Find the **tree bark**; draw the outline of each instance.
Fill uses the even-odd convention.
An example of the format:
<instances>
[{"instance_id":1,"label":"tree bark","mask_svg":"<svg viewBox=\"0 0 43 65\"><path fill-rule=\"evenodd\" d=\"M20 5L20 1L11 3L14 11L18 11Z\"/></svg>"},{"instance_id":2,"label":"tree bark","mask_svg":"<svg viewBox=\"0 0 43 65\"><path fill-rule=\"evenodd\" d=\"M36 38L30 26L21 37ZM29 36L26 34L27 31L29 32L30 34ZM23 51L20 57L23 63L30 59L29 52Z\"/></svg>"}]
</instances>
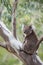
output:
<instances>
[{"instance_id":1,"label":"tree bark","mask_svg":"<svg viewBox=\"0 0 43 65\"><path fill-rule=\"evenodd\" d=\"M12 28L14 37L17 38L16 33L16 10L18 2L18 0L15 0L13 4L12 16Z\"/></svg>"}]
</instances>

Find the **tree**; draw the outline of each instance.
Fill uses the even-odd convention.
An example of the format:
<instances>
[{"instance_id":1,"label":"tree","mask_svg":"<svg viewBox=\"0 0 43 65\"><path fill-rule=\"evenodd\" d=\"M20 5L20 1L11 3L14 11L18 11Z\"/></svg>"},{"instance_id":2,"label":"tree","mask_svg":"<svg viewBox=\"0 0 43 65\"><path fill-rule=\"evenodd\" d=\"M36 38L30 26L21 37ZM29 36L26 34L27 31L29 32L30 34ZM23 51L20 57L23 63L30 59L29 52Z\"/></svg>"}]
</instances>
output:
<instances>
[{"instance_id":1,"label":"tree","mask_svg":"<svg viewBox=\"0 0 43 65\"><path fill-rule=\"evenodd\" d=\"M40 60L38 58L40 58L36 54L30 55L26 53L24 51L21 51L23 43L21 43L20 41L17 40L17 36L16 36L16 16L15 16L16 15L16 8L17 8L18 0L15 0L13 4L13 10L12 10L12 29L13 29L13 34L9 30L2 21L0 21L0 36L3 37L3 38L6 44L4 44L3 42L0 42L0 46L6 49L7 51L9 51L10 53L12 53L17 56L18 58L20 58L20 60L24 63L24 65L42 65L42 62L40 62ZM34 61L34 60L36 60ZM36 62L35 62L36 61Z\"/></svg>"}]
</instances>

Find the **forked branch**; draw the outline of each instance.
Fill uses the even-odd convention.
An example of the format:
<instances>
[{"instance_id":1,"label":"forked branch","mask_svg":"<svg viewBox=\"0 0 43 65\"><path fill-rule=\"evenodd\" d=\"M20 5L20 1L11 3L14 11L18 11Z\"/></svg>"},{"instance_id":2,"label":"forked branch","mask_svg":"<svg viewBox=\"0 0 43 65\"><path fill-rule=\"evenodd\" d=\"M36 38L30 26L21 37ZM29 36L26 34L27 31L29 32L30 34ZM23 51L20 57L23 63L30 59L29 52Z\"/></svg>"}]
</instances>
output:
<instances>
[{"instance_id":1,"label":"forked branch","mask_svg":"<svg viewBox=\"0 0 43 65\"><path fill-rule=\"evenodd\" d=\"M12 34L7 28L1 20L0 22L0 36L3 37L3 38L7 44L7 48L12 49L10 48L14 49L17 54L19 53L20 48L22 48L22 43L16 40Z\"/></svg>"}]
</instances>

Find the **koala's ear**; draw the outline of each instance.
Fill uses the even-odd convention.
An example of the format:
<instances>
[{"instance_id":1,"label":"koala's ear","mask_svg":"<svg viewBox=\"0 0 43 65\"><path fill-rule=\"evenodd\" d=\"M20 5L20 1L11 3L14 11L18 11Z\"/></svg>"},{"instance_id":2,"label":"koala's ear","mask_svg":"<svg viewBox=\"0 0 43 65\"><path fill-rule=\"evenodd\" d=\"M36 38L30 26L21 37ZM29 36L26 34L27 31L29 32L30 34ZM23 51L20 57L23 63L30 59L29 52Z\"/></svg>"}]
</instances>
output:
<instances>
[{"instance_id":1,"label":"koala's ear","mask_svg":"<svg viewBox=\"0 0 43 65\"><path fill-rule=\"evenodd\" d=\"M31 23L29 27L31 30L35 30L35 26L32 24Z\"/></svg>"},{"instance_id":2,"label":"koala's ear","mask_svg":"<svg viewBox=\"0 0 43 65\"><path fill-rule=\"evenodd\" d=\"M28 27L26 26L28 25L24 25L24 28Z\"/></svg>"},{"instance_id":3,"label":"koala's ear","mask_svg":"<svg viewBox=\"0 0 43 65\"><path fill-rule=\"evenodd\" d=\"M35 26L33 25L32 24L32 29L35 30Z\"/></svg>"},{"instance_id":4,"label":"koala's ear","mask_svg":"<svg viewBox=\"0 0 43 65\"><path fill-rule=\"evenodd\" d=\"M24 33L25 31L27 27L28 26L24 25L23 29Z\"/></svg>"}]
</instances>

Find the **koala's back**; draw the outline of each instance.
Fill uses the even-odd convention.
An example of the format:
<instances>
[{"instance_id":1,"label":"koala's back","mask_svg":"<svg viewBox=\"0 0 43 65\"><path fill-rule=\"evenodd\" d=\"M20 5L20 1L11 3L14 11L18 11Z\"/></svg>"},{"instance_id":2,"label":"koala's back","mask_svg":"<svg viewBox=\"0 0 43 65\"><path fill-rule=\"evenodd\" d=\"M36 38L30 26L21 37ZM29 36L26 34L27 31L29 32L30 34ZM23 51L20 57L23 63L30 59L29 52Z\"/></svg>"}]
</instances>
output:
<instances>
[{"instance_id":1,"label":"koala's back","mask_svg":"<svg viewBox=\"0 0 43 65\"><path fill-rule=\"evenodd\" d=\"M35 33L33 31L30 35L25 38L24 49L27 53L28 52L34 49L35 46L38 40L38 39Z\"/></svg>"}]
</instances>

